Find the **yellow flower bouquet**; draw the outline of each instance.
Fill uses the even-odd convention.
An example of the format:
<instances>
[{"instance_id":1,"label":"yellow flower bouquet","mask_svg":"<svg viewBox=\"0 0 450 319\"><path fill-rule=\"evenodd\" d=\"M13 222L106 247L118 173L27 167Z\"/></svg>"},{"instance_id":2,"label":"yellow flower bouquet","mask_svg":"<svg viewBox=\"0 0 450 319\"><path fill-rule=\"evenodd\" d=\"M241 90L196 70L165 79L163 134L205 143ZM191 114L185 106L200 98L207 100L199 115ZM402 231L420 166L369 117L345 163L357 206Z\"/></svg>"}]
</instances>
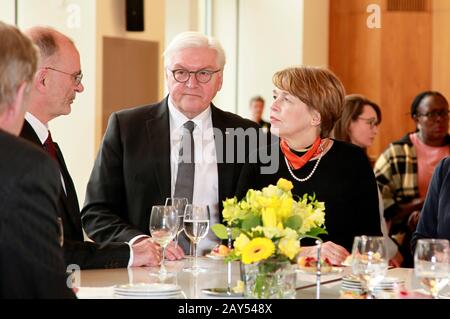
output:
<instances>
[{"instance_id":1,"label":"yellow flower bouquet","mask_svg":"<svg viewBox=\"0 0 450 319\"><path fill-rule=\"evenodd\" d=\"M317 200L314 195L305 194L301 197L294 196L291 191L293 187L292 182L282 178L275 185L270 185L260 190L250 189L242 200L238 201L236 197L224 201L223 218L226 225L218 224L212 226L213 232L221 239L227 239L227 227L231 229L233 240L234 238L233 249L225 261L240 260L244 265L259 264L257 272L261 275L278 270L280 262L294 262L300 250L300 240L305 237L316 238L320 235L327 233L324 226L325 218L325 204ZM261 292L264 285L268 286L265 275L260 280L256 279L256 287L257 293L251 297L266 297Z\"/></svg>"}]
</instances>

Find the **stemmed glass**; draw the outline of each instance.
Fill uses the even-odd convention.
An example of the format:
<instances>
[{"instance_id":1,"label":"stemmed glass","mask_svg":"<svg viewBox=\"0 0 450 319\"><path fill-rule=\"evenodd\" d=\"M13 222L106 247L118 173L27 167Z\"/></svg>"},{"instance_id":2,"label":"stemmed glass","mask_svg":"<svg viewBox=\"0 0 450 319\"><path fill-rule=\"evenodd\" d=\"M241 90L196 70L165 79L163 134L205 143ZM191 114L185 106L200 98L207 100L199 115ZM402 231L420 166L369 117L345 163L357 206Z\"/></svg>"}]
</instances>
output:
<instances>
[{"instance_id":1,"label":"stemmed glass","mask_svg":"<svg viewBox=\"0 0 450 319\"><path fill-rule=\"evenodd\" d=\"M166 248L175 236L178 230L179 226L179 222L178 213L176 209L172 206L153 206L151 212L149 227L150 232L152 239L162 247L163 251L159 274L161 277L167 274L164 264Z\"/></svg>"},{"instance_id":2,"label":"stemmed glass","mask_svg":"<svg viewBox=\"0 0 450 319\"><path fill-rule=\"evenodd\" d=\"M184 271L188 271L196 273L204 271L206 269L199 268L197 264L197 246L200 241L207 235L209 228L210 214L208 205L196 205L188 204L185 209L184 218L184 230L189 239L192 241L193 245L194 263L193 267L185 268Z\"/></svg>"},{"instance_id":3,"label":"stemmed glass","mask_svg":"<svg viewBox=\"0 0 450 319\"><path fill-rule=\"evenodd\" d=\"M356 236L354 239L352 251L352 270L353 274L359 277L362 283L362 287L368 299L375 298L374 291L375 286L381 282L385 276L388 266L388 261L384 238L380 236L371 237L369 236Z\"/></svg>"},{"instance_id":4,"label":"stemmed glass","mask_svg":"<svg viewBox=\"0 0 450 319\"><path fill-rule=\"evenodd\" d=\"M175 237L175 247L179 246L178 245L178 241L179 235L183 230L183 223L184 211L186 206L188 202L187 198L166 198L165 205L166 206L172 206L176 208L177 210L178 215L179 219L179 227L177 233Z\"/></svg>"},{"instance_id":5,"label":"stemmed glass","mask_svg":"<svg viewBox=\"0 0 450 319\"><path fill-rule=\"evenodd\" d=\"M449 281L450 272L449 274L450 267L449 265L450 259L449 254L449 241L445 239L418 239L414 257L414 265L415 275L420 279L421 285L428 289L433 298L438 298L439 291L446 286Z\"/></svg>"}]
</instances>

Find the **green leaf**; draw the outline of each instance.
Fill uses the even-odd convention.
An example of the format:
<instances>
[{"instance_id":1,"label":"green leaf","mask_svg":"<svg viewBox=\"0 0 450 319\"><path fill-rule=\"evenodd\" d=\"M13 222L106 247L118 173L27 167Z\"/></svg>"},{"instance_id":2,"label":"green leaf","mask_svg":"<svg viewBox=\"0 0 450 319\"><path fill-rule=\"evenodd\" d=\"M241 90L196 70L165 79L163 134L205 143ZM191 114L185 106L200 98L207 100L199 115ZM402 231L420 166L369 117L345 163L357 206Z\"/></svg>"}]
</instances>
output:
<instances>
[{"instance_id":1,"label":"green leaf","mask_svg":"<svg viewBox=\"0 0 450 319\"><path fill-rule=\"evenodd\" d=\"M211 229L218 238L224 240L228 239L227 228L222 224L214 224L211 228Z\"/></svg>"},{"instance_id":2,"label":"green leaf","mask_svg":"<svg viewBox=\"0 0 450 319\"><path fill-rule=\"evenodd\" d=\"M254 214L250 214L243 220L242 225L242 230L250 230L254 227L261 225L261 218L258 216Z\"/></svg>"},{"instance_id":3,"label":"green leaf","mask_svg":"<svg viewBox=\"0 0 450 319\"><path fill-rule=\"evenodd\" d=\"M301 217L297 215L293 215L286 219L284 227L285 226L297 231L298 230L301 228L303 221Z\"/></svg>"},{"instance_id":4,"label":"green leaf","mask_svg":"<svg viewBox=\"0 0 450 319\"><path fill-rule=\"evenodd\" d=\"M236 239L239 236L241 232L239 228L232 228L232 239Z\"/></svg>"},{"instance_id":5,"label":"green leaf","mask_svg":"<svg viewBox=\"0 0 450 319\"><path fill-rule=\"evenodd\" d=\"M328 233L326 230L319 227L317 227L310 230L310 231L303 235L299 235L300 239L307 238L320 239L319 236L319 235L328 234Z\"/></svg>"}]
</instances>

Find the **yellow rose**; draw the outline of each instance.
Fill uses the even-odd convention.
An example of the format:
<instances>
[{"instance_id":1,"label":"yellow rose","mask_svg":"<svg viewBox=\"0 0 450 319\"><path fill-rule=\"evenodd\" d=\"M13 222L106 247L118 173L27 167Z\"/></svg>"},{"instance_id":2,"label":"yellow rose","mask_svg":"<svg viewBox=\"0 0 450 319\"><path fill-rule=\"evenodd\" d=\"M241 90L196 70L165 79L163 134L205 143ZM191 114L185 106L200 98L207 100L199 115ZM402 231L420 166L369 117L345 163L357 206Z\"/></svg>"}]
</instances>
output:
<instances>
[{"instance_id":1,"label":"yellow rose","mask_svg":"<svg viewBox=\"0 0 450 319\"><path fill-rule=\"evenodd\" d=\"M292 182L283 178L280 178L277 183L277 187L281 189L286 192L290 191L293 187L293 186Z\"/></svg>"},{"instance_id":2,"label":"yellow rose","mask_svg":"<svg viewBox=\"0 0 450 319\"><path fill-rule=\"evenodd\" d=\"M298 240L290 238L282 238L279 243L278 247L281 253L286 256L290 259L293 259L298 253L300 249L300 245Z\"/></svg>"}]
</instances>

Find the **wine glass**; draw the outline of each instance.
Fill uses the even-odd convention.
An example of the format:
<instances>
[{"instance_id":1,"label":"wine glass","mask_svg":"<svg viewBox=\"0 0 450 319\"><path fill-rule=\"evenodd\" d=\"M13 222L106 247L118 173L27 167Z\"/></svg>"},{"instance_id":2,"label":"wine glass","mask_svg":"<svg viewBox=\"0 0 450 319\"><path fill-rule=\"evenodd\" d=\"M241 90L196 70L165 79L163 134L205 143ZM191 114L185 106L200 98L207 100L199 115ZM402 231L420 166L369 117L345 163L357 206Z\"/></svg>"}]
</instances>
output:
<instances>
[{"instance_id":1,"label":"wine glass","mask_svg":"<svg viewBox=\"0 0 450 319\"><path fill-rule=\"evenodd\" d=\"M375 298L374 292L375 286L381 282L385 276L388 266L388 261L384 238L380 236L371 237L369 236L356 236L354 239L352 251L352 270L353 274L359 277L362 283L362 287L367 298L370 299Z\"/></svg>"},{"instance_id":2,"label":"wine glass","mask_svg":"<svg viewBox=\"0 0 450 319\"><path fill-rule=\"evenodd\" d=\"M164 264L166 248L168 244L172 241L178 231L179 225L178 211L172 206L153 206L151 211L149 227L150 232L152 239L162 247L163 251L159 274L161 277L167 274Z\"/></svg>"},{"instance_id":3,"label":"wine glass","mask_svg":"<svg viewBox=\"0 0 450 319\"><path fill-rule=\"evenodd\" d=\"M415 275L420 279L421 285L425 287L430 293L433 298L438 298L439 291L447 285L449 281L449 272L450 268L449 265L450 259L449 254L449 241L445 239L418 239L414 257L414 267Z\"/></svg>"},{"instance_id":4,"label":"wine glass","mask_svg":"<svg viewBox=\"0 0 450 319\"><path fill-rule=\"evenodd\" d=\"M184 221L184 229L185 233L192 242L193 244L194 263L193 267L185 268L184 271L188 271L196 273L206 270L201 268L197 264L197 246L200 241L207 235L209 228L210 214L208 205L195 205L189 204L185 206Z\"/></svg>"},{"instance_id":5,"label":"wine glass","mask_svg":"<svg viewBox=\"0 0 450 319\"><path fill-rule=\"evenodd\" d=\"M188 202L187 198L179 198L175 197L177 198L166 198L165 205L166 206L172 206L176 208L178 213L179 221L179 227L177 233L175 237L175 247L179 246L178 245L178 241L179 235L183 230L183 223L184 211L186 206Z\"/></svg>"}]
</instances>

